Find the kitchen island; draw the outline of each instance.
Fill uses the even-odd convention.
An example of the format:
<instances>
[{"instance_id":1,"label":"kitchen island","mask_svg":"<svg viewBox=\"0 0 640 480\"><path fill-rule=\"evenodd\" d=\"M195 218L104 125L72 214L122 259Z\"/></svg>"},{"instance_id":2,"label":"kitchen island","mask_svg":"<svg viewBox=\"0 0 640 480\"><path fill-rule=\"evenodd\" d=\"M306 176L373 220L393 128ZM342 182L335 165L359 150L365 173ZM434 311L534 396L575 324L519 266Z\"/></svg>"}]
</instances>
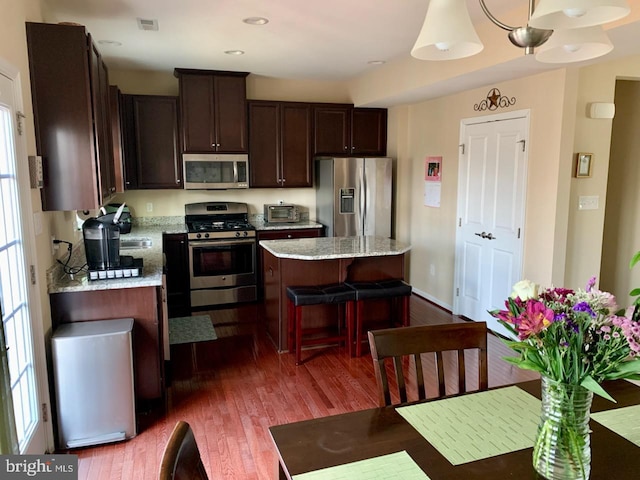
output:
<instances>
[{"instance_id":1,"label":"kitchen island","mask_svg":"<svg viewBox=\"0 0 640 480\"><path fill-rule=\"evenodd\" d=\"M264 314L267 331L279 352L287 351L287 286L297 286L331 284L347 281L374 281L395 278L404 280L405 262L405 254L410 250L410 246L388 238L369 236L356 236L352 237L328 237L279 240L263 240L258 243L263 250L263 259L262 272L264 280ZM309 326L320 327L330 324L337 314L336 305L317 305L308 307ZM365 314L373 320L389 316L387 301L373 301L368 307Z\"/></svg>"}]
</instances>

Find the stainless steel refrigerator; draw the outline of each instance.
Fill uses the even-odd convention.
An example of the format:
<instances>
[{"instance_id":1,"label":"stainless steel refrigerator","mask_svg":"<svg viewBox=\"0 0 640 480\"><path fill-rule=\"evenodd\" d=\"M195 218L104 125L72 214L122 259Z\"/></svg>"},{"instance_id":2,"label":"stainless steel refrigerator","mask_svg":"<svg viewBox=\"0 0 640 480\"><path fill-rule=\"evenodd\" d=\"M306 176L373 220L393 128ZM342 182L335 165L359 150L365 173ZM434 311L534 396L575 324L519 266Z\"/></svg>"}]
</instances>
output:
<instances>
[{"instance_id":1,"label":"stainless steel refrigerator","mask_svg":"<svg viewBox=\"0 0 640 480\"><path fill-rule=\"evenodd\" d=\"M391 238L392 202L392 159L387 157L367 157L363 158L339 157L320 157L315 160L316 172L315 182L316 194L316 220L326 226L328 236L347 236L372 235Z\"/></svg>"}]
</instances>

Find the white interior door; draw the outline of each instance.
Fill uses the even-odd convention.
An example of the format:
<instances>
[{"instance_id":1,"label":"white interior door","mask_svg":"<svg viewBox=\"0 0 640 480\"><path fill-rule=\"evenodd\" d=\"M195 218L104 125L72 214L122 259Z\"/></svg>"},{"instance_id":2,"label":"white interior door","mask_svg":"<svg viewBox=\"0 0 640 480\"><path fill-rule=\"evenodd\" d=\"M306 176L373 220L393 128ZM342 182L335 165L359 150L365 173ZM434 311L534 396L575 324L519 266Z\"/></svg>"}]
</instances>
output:
<instances>
[{"instance_id":1,"label":"white interior door","mask_svg":"<svg viewBox=\"0 0 640 480\"><path fill-rule=\"evenodd\" d=\"M522 275L522 262L526 189L526 148L528 144L529 119L528 112L513 112L510 116L498 115L461 122L461 148L459 162L458 223L456 238L456 279L454 303L455 313L477 321L485 321L492 330L506 335L508 331L486 312L504 306L504 301Z\"/></svg>"},{"instance_id":2,"label":"white interior door","mask_svg":"<svg viewBox=\"0 0 640 480\"><path fill-rule=\"evenodd\" d=\"M30 300L38 297L35 287L35 262L30 260L34 253L32 223L24 221L31 212L28 172L25 168L24 140L19 137L17 125L18 87L12 79L0 73L0 297L3 327L5 336L14 412L20 453L43 454L50 443L51 433L46 431L42 416L48 405L48 391L44 352L41 315L38 303Z\"/></svg>"}]
</instances>

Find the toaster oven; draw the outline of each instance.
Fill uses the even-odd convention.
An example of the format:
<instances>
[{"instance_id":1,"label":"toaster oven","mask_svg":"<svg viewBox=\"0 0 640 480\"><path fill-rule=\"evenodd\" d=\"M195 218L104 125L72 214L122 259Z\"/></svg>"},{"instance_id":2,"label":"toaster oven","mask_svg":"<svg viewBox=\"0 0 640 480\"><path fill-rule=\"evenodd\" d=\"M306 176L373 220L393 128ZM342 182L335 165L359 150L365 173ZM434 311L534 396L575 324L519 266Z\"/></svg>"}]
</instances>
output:
<instances>
[{"instance_id":1,"label":"toaster oven","mask_svg":"<svg viewBox=\"0 0 640 480\"><path fill-rule=\"evenodd\" d=\"M264 204L264 221L268 223L294 223L300 221L300 215L298 207L293 204Z\"/></svg>"}]
</instances>

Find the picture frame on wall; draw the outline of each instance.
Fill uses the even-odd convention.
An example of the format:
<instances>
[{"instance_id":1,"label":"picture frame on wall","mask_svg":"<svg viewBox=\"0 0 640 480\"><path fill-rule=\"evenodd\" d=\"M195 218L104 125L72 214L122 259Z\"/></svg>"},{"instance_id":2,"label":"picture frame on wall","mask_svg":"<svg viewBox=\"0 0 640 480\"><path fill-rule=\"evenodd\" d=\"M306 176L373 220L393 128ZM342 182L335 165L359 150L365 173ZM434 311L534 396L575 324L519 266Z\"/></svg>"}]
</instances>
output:
<instances>
[{"instance_id":1,"label":"picture frame on wall","mask_svg":"<svg viewBox=\"0 0 640 480\"><path fill-rule=\"evenodd\" d=\"M581 152L577 154L576 170L575 175L576 178L580 178L591 177L592 169L593 157L592 153Z\"/></svg>"}]
</instances>

